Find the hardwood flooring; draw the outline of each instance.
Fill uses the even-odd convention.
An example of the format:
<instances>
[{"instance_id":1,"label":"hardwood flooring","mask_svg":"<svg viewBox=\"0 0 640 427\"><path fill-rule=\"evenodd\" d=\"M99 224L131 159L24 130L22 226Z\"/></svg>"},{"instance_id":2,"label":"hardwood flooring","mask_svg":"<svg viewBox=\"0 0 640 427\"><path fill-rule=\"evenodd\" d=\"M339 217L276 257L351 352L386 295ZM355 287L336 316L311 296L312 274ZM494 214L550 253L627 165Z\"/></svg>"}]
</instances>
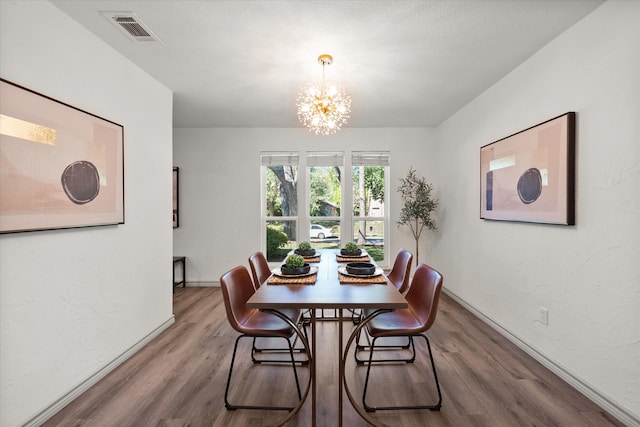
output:
<instances>
[{"instance_id":1,"label":"hardwood flooring","mask_svg":"<svg viewBox=\"0 0 640 427\"><path fill-rule=\"evenodd\" d=\"M177 288L174 297L175 324L140 351L46 422L44 426L195 426L261 426L273 423L287 413L282 411L241 410L226 411L223 400L232 348L237 335L228 325L220 288ZM379 411L370 416L391 426L622 426L615 419L449 298L443 294L435 324L429 334L443 395L441 411ZM250 339L243 339L239 348L230 399L243 401L247 399L266 404L290 404L296 400L291 367L271 365L252 365L249 357ZM417 340L418 360L413 364L373 366L370 383L370 403L415 403L416 399L436 398L424 340ZM318 427L337 427L337 321L320 321L317 328L318 358ZM359 401L366 368L356 366L351 357L346 369L350 388ZM310 426L311 394L302 409L286 426ZM344 426L367 426L344 397ZM308 378L308 369L303 367L299 369L302 385ZM353 326L351 322L344 322L345 340Z\"/></svg>"}]
</instances>

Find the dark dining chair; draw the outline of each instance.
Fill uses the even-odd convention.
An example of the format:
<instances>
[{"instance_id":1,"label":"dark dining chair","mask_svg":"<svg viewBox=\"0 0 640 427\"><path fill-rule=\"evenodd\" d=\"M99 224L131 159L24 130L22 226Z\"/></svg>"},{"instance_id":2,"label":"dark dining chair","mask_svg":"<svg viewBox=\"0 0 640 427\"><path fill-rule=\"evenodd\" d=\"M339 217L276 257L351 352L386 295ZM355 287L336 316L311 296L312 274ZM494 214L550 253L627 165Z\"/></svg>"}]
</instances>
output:
<instances>
[{"instance_id":1,"label":"dark dining chair","mask_svg":"<svg viewBox=\"0 0 640 427\"><path fill-rule=\"evenodd\" d=\"M252 254L248 259L253 279L254 288L257 290L261 285L265 283L272 273L267 260L263 253L259 251ZM260 359L256 357L256 353L289 351L287 348L280 348L258 347L256 344L258 338L254 338L252 346L252 359L254 363L271 362L278 362L278 360L272 360ZM279 311L293 321L302 325L306 337L307 333L306 326L308 322L304 323L302 318L300 309L281 309ZM305 350L298 348L294 348L294 351L301 352ZM295 346L298 338L296 334L293 344Z\"/></svg>"},{"instance_id":2,"label":"dark dining chair","mask_svg":"<svg viewBox=\"0 0 640 427\"><path fill-rule=\"evenodd\" d=\"M387 276L388 280L397 288L400 293L404 294L409 287L410 281L410 274L413 257L412 253L405 249L401 248L397 253L391 270ZM387 348L385 349L396 348L409 349L410 341L405 344L393 345L379 345L378 349ZM370 348L369 345L359 345L360 337L359 334L356 347L358 351ZM369 309L362 310L361 318L370 315L373 310Z\"/></svg>"},{"instance_id":3,"label":"dark dining chair","mask_svg":"<svg viewBox=\"0 0 640 427\"><path fill-rule=\"evenodd\" d=\"M387 276L390 282L397 288L400 293L404 294L408 289L410 282L410 274L413 257L412 253L404 249L399 249L396 255L392 269Z\"/></svg>"},{"instance_id":4,"label":"dark dining chair","mask_svg":"<svg viewBox=\"0 0 640 427\"><path fill-rule=\"evenodd\" d=\"M250 256L248 260L252 274L254 285L257 290L271 275L271 270L269 266L268 262L266 258L262 252L256 252Z\"/></svg>"},{"instance_id":5,"label":"dark dining chair","mask_svg":"<svg viewBox=\"0 0 640 427\"><path fill-rule=\"evenodd\" d=\"M366 325L367 332L372 338L362 399L365 410L371 412L378 410L405 409L424 409L439 410L442 402L442 396L430 343L426 333L435 322L443 278L439 272L425 264L421 264L415 271L410 287L405 296L409 307L379 314L371 319ZM377 339L386 337L408 337L412 348L412 358L403 362L415 362L416 353L414 337L423 337L426 343L438 397L437 402L429 405L371 406L366 403L366 397L372 364L386 362L397 362L397 359L373 359ZM384 385L389 388L389 383Z\"/></svg>"},{"instance_id":6,"label":"dark dining chair","mask_svg":"<svg viewBox=\"0 0 640 427\"><path fill-rule=\"evenodd\" d=\"M296 330L284 320L273 314L249 308L245 305L255 291L249 272L244 266L238 266L222 275L220 281L228 322L233 329L240 333L235 342L227 380L224 399L226 408L230 410L241 409L259 409L290 410L294 407L249 405L230 404L228 397L239 340L245 337L261 337L280 338L287 342L290 361L285 362L292 364L297 391L298 399L301 400L301 395L295 357L291 338L296 334ZM297 323L298 319L292 322Z\"/></svg>"}]
</instances>

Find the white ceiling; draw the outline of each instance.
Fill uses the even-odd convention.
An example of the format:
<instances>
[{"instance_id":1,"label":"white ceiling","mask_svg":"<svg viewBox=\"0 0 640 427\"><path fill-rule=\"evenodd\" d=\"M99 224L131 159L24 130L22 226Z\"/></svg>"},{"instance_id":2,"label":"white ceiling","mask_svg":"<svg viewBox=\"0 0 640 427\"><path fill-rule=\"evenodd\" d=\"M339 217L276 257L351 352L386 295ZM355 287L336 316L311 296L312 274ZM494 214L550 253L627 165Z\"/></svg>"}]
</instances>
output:
<instances>
[{"instance_id":1,"label":"white ceiling","mask_svg":"<svg viewBox=\"0 0 640 427\"><path fill-rule=\"evenodd\" d=\"M295 106L298 90L308 82L322 80L322 67L316 62L319 54L330 53L335 62L326 69L326 79L340 82L352 97L352 114L345 127L417 127L437 125L503 77L550 41L600 5L602 0L437 0L412 1L194 0L49 0L55 5L174 92L174 127L299 127ZM158 42L134 42L102 15L102 11L131 11L162 40Z\"/></svg>"}]
</instances>

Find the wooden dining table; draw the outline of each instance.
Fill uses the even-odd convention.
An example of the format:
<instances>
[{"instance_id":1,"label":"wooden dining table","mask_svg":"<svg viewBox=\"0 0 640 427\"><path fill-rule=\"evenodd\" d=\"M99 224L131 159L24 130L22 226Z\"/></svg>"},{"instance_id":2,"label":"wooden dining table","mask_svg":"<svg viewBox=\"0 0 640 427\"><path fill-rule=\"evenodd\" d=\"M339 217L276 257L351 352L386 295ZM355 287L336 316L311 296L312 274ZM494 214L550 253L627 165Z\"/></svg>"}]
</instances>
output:
<instances>
[{"instance_id":1,"label":"wooden dining table","mask_svg":"<svg viewBox=\"0 0 640 427\"><path fill-rule=\"evenodd\" d=\"M316 344L315 340L317 319L316 310L332 309L338 311L337 319L339 326L337 349L339 360L338 419L337 424L342 427L343 409L343 388L357 413L371 424L370 419L362 408L354 402L344 378L344 368L348 350L356 335L371 317L362 320L352 332L344 349L343 340L343 323L348 320L342 314L344 309L376 309L380 312L409 307L406 300L384 276L369 280L357 278L340 274L338 269L350 260L341 257L338 250L318 250L319 256L309 263L316 270L315 281L307 278L306 283L288 283L280 276L273 276L254 293L247 303L248 307L271 312L282 317L278 311L286 308L309 309L310 313L311 335L309 344L298 328L298 334L306 348L310 350L310 381L312 409L312 426L316 427L317 397L316 377L317 369ZM281 421L281 425L287 422L300 410L308 395L308 388L299 404ZM374 280L380 283L366 283ZM305 281L293 279L291 281Z\"/></svg>"}]
</instances>

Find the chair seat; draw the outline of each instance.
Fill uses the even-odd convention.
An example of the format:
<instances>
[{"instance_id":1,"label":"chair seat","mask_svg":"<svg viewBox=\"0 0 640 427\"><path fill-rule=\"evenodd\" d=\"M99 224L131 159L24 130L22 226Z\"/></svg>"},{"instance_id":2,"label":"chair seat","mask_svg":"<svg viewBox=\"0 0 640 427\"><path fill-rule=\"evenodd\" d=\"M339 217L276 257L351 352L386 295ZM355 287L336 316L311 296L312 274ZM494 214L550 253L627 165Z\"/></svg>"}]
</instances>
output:
<instances>
[{"instance_id":1,"label":"chair seat","mask_svg":"<svg viewBox=\"0 0 640 427\"><path fill-rule=\"evenodd\" d=\"M243 319L239 326L241 330L240 332L250 336L276 337L289 338L295 333L293 328L284 321L274 314L253 310L252 314ZM292 319L295 324L296 320Z\"/></svg>"},{"instance_id":2,"label":"chair seat","mask_svg":"<svg viewBox=\"0 0 640 427\"><path fill-rule=\"evenodd\" d=\"M387 337L411 335L417 334L424 331L424 324L415 315L411 309L400 309L392 312L383 313L377 316L367 323L367 330L372 337Z\"/></svg>"}]
</instances>

